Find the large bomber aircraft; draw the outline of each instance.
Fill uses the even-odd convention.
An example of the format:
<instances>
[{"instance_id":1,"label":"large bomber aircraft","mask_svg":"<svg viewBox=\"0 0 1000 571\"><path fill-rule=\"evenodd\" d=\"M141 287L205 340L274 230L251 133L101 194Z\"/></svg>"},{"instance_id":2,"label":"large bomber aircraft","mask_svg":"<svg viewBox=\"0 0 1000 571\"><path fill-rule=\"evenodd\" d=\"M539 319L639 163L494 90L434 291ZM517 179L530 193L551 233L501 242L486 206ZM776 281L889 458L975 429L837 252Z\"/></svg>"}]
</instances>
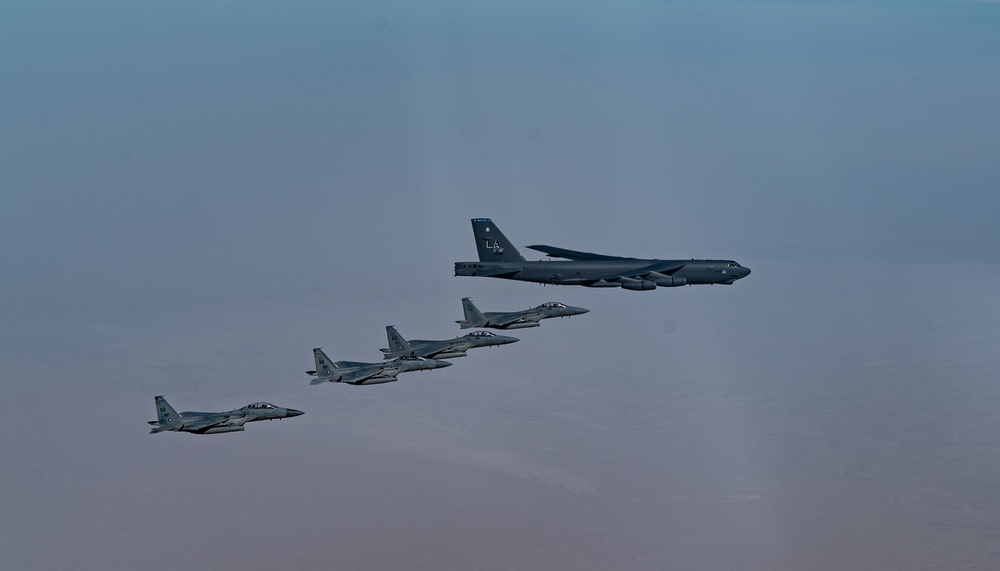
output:
<instances>
[{"instance_id":1,"label":"large bomber aircraft","mask_svg":"<svg viewBox=\"0 0 1000 571\"><path fill-rule=\"evenodd\" d=\"M177 413L163 396L154 396L158 420L149 422L153 427L150 433L157 433L166 431L183 432L198 434L211 434L242 431L247 422L295 417L304 413L295 409L278 407L266 402L253 403L241 408L224 412L187 412Z\"/></svg>"},{"instance_id":2,"label":"large bomber aircraft","mask_svg":"<svg viewBox=\"0 0 1000 571\"><path fill-rule=\"evenodd\" d=\"M306 372L317 378L311 380L310 384L315 385L327 382L338 382L355 385L366 385L386 383L396 381L399 373L418 370L427 370L452 366L450 362L419 357L405 356L386 361L375 363L340 361L332 363L321 348L313 348L316 370Z\"/></svg>"},{"instance_id":3,"label":"large bomber aircraft","mask_svg":"<svg viewBox=\"0 0 1000 571\"><path fill-rule=\"evenodd\" d=\"M455 276L483 276L556 285L579 285L587 287L618 287L629 290L644 291L662 287L703 284L719 284L730 285L751 273L749 269L732 260L667 260L620 257L570 250L544 245L527 246L551 257L565 259L560 261L527 261L489 218L474 218L472 223L479 256L479 262L455 262Z\"/></svg>"},{"instance_id":4,"label":"large bomber aircraft","mask_svg":"<svg viewBox=\"0 0 1000 571\"><path fill-rule=\"evenodd\" d=\"M383 359L389 359L406 356L422 357L436 359L445 359L466 356L468 350L473 348L504 345L520 341L516 338L496 334L486 331L478 331L448 340L407 340L400 335L394 326L387 326L386 331L389 347L380 349L385 354Z\"/></svg>"},{"instance_id":5,"label":"large bomber aircraft","mask_svg":"<svg viewBox=\"0 0 1000 571\"><path fill-rule=\"evenodd\" d=\"M536 327L540 325L539 320L557 317L566 317L588 313L588 309L570 306L557 302L548 302L530 309L510 312L481 312L475 305L470 298L462 298L465 319L457 321L462 329L476 328L513 329Z\"/></svg>"}]
</instances>

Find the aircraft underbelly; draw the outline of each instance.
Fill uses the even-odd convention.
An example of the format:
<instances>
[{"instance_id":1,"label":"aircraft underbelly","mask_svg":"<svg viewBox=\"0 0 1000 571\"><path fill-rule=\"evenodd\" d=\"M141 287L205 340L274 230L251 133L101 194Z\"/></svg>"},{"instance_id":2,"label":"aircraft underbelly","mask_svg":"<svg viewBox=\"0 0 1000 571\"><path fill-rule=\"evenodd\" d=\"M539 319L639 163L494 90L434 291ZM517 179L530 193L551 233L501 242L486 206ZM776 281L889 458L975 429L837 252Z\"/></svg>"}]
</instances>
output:
<instances>
[{"instance_id":1,"label":"aircraft underbelly","mask_svg":"<svg viewBox=\"0 0 1000 571\"><path fill-rule=\"evenodd\" d=\"M461 357L467 356L467 353L463 351L456 351L452 350L436 354L432 357L435 359L443 359Z\"/></svg>"},{"instance_id":2,"label":"aircraft underbelly","mask_svg":"<svg viewBox=\"0 0 1000 571\"><path fill-rule=\"evenodd\" d=\"M218 426L195 432L198 434L212 434L242 431L246 430L244 426Z\"/></svg>"},{"instance_id":3,"label":"aircraft underbelly","mask_svg":"<svg viewBox=\"0 0 1000 571\"><path fill-rule=\"evenodd\" d=\"M386 383L393 382L397 380L395 377L373 377L362 381L348 384L365 385L383 384Z\"/></svg>"},{"instance_id":4,"label":"aircraft underbelly","mask_svg":"<svg viewBox=\"0 0 1000 571\"><path fill-rule=\"evenodd\" d=\"M539 327L540 323L533 321L531 322L518 322L508 325L503 326L502 329L517 329L526 328Z\"/></svg>"}]
</instances>

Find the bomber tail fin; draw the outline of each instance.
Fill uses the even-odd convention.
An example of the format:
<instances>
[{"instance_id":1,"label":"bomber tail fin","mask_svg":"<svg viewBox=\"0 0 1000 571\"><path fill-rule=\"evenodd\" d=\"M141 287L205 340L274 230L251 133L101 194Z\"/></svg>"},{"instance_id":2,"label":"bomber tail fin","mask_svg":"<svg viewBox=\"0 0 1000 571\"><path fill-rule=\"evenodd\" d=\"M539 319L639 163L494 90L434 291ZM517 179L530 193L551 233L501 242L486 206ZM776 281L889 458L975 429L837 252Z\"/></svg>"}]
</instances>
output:
<instances>
[{"instance_id":1,"label":"bomber tail fin","mask_svg":"<svg viewBox=\"0 0 1000 571\"><path fill-rule=\"evenodd\" d=\"M480 262L522 262L527 261L510 242L493 222L488 218L477 218L471 220L477 245Z\"/></svg>"},{"instance_id":2,"label":"bomber tail fin","mask_svg":"<svg viewBox=\"0 0 1000 571\"><path fill-rule=\"evenodd\" d=\"M384 358L389 359L405 355L413 355L414 353L412 348L405 338L398 333L394 326L387 326L386 331L389 347L382 350L385 354Z\"/></svg>"},{"instance_id":3,"label":"bomber tail fin","mask_svg":"<svg viewBox=\"0 0 1000 571\"><path fill-rule=\"evenodd\" d=\"M157 421L150 433L156 433L165 431L178 430L182 425L182 418L165 399L163 395L153 397L157 411Z\"/></svg>"},{"instance_id":4,"label":"bomber tail fin","mask_svg":"<svg viewBox=\"0 0 1000 571\"><path fill-rule=\"evenodd\" d=\"M472 301L471 298L463 298L462 300L465 319L457 322L456 323L460 324L462 329L479 327L483 327L486 323L486 318L479 310Z\"/></svg>"}]
</instances>

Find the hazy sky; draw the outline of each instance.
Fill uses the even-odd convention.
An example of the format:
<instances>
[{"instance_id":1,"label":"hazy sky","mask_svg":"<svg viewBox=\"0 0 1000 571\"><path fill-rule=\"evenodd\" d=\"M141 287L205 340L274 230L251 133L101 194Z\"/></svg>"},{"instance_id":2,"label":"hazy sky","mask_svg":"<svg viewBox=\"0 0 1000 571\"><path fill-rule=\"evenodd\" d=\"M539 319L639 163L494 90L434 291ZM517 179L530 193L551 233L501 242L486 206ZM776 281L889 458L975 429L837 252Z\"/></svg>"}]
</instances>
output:
<instances>
[{"instance_id":1,"label":"hazy sky","mask_svg":"<svg viewBox=\"0 0 1000 571\"><path fill-rule=\"evenodd\" d=\"M10 569L133 569L161 564L216 569L992 569L1000 566L1000 295L1000 4L992 2L431 2L54 2L14 0L0 6L0 552ZM469 218L491 216L518 247L539 243L617 255L735 259L754 271L737 285L637 292L555 287L453 276L452 263L476 259ZM307 385L313 346L337 359L377 361L390 323L410 338L456 337L464 295L487 311L520 309L554 300L591 308L589 314L514 333L520 344L474 352L446 370L402 375L398 383L368 387ZM304 410L306 416L223 435L147 434L157 393L181 410L224 410L261 400Z\"/></svg>"}]
</instances>

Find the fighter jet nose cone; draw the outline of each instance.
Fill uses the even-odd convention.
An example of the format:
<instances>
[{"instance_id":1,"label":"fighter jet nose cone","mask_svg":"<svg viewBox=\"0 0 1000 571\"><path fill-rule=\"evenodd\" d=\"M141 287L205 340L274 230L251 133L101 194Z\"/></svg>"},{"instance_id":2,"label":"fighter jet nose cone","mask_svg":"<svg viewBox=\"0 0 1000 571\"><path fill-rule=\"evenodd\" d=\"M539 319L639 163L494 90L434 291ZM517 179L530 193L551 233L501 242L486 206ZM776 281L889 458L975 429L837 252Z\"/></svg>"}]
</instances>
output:
<instances>
[{"instance_id":1,"label":"fighter jet nose cone","mask_svg":"<svg viewBox=\"0 0 1000 571\"><path fill-rule=\"evenodd\" d=\"M286 416L289 417L294 417L299 416L304 414L304 412L300 411L300 410L288 408L287 410L286 408Z\"/></svg>"},{"instance_id":2,"label":"fighter jet nose cone","mask_svg":"<svg viewBox=\"0 0 1000 571\"><path fill-rule=\"evenodd\" d=\"M436 360L437 364L435 368L442 368L452 366L453 363L443 360Z\"/></svg>"}]
</instances>

